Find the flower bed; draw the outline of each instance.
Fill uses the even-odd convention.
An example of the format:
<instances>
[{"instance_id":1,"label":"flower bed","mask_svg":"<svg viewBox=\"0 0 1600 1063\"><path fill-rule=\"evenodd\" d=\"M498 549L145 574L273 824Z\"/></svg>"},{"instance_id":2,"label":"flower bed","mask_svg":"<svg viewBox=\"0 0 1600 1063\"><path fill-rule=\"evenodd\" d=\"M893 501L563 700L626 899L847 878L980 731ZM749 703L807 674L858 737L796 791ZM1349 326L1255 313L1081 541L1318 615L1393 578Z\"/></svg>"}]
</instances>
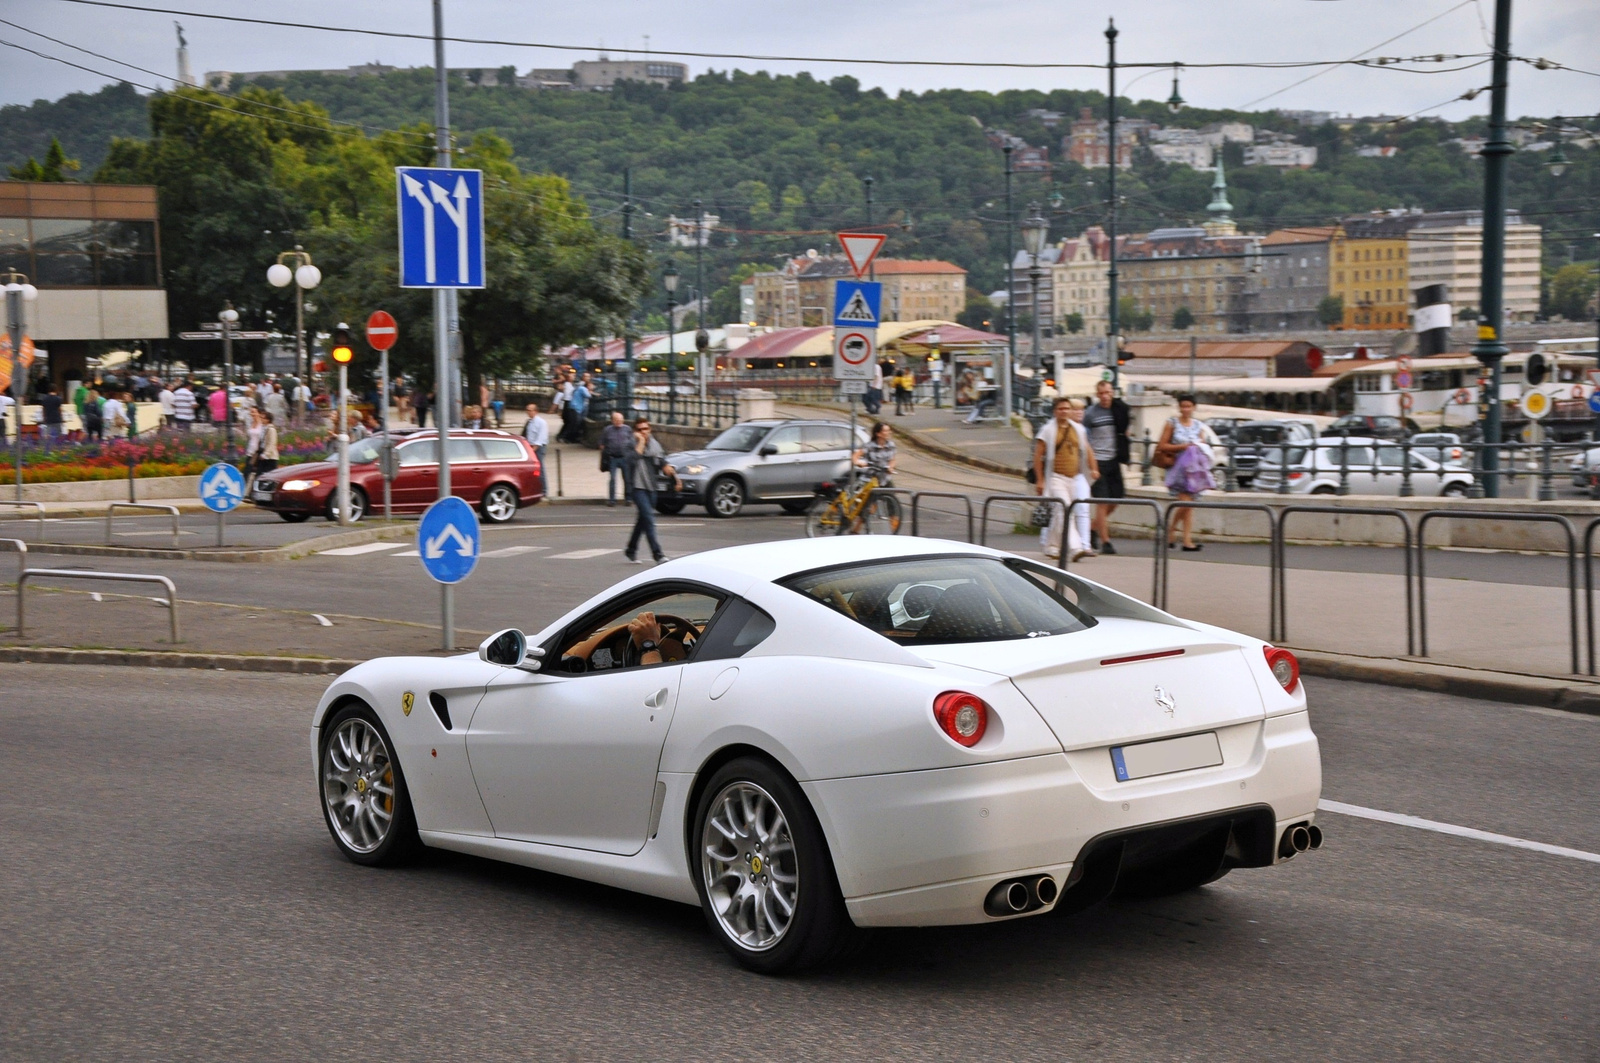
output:
<instances>
[{"instance_id":1,"label":"flower bed","mask_svg":"<svg viewBox=\"0 0 1600 1063\"><path fill-rule=\"evenodd\" d=\"M24 484L92 481L126 478L131 462L135 478L198 475L215 462L228 460L241 465L241 439L232 458L226 457L223 438L213 436L163 437L148 442L119 440L100 445L80 443L54 447L47 452L41 447L25 448L22 478ZM280 467L325 459L327 440L321 433L296 432L279 436ZM0 484L16 484L15 463L7 462L0 466Z\"/></svg>"}]
</instances>

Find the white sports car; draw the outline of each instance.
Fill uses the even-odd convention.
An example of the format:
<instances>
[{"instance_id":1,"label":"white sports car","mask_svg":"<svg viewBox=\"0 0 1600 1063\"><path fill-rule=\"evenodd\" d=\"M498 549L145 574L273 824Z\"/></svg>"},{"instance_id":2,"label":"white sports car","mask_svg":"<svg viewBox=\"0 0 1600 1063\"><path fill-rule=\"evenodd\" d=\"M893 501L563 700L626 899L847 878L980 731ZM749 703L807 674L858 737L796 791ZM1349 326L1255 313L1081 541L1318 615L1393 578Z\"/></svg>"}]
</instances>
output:
<instances>
[{"instance_id":1,"label":"white sports car","mask_svg":"<svg viewBox=\"0 0 1600 1063\"><path fill-rule=\"evenodd\" d=\"M940 540L855 536L737 546L685 557L623 580L528 639L514 629L491 635L475 655L373 659L338 677L318 704L310 737L326 821L340 850L359 864L392 863L422 844L496 858L701 906L714 933L743 965L765 972L799 969L834 957L863 927L976 923L1080 909L1113 893L1153 896L1198 887L1236 868L1271 866L1319 844L1320 758L1294 656L1248 636L1176 618L1079 576L996 550Z\"/></svg>"}]
</instances>

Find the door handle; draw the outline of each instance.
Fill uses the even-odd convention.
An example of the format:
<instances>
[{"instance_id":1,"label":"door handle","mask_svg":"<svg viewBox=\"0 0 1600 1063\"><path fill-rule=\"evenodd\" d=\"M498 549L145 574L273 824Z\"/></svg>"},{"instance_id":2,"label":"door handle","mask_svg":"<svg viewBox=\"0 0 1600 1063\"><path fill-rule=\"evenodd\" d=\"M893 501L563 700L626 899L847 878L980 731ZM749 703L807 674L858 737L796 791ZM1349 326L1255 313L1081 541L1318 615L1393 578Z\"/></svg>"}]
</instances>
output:
<instances>
[{"instance_id":1,"label":"door handle","mask_svg":"<svg viewBox=\"0 0 1600 1063\"><path fill-rule=\"evenodd\" d=\"M659 708L668 693L667 688L662 688L645 699L644 706L648 708Z\"/></svg>"}]
</instances>

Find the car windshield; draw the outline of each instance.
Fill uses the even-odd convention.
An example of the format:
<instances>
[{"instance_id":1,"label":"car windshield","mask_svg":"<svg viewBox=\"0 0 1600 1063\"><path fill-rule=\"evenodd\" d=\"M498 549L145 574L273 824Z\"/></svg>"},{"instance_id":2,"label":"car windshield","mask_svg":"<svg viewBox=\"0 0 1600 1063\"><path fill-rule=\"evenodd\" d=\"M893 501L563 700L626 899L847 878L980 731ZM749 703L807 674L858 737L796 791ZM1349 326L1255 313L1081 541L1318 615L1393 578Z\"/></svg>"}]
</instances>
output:
<instances>
[{"instance_id":1,"label":"car windshield","mask_svg":"<svg viewBox=\"0 0 1600 1063\"><path fill-rule=\"evenodd\" d=\"M1235 441L1242 444L1251 443L1274 443L1282 441L1286 435L1286 431L1282 425L1244 425L1235 430Z\"/></svg>"},{"instance_id":2,"label":"car windshield","mask_svg":"<svg viewBox=\"0 0 1600 1063\"><path fill-rule=\"evenodd\" d=\"M792 577L782 584L826 605L896 643L918 645L1009 640L1069 633L1092 627L1096 620L1065 599L996 557L944 557L855 564Z\"/></svg>"},{"instance_id":3,"label":"car windshield","mask_svg":"<svg viewBox=\"0 0 1600 1063\"><path fill-rule=\"evenodd\" d=\"M712 450L746 452L752 450L771 429L771 425L742 424L733 426L720 434L709 444L708 449Z\"/></svg>"},{"instance_id":4,"label":"car windshield","mask_svg":"<svg viewBox=\"0 0 1600 1063\"><path fill-rule=\"evenodd\" d=\"M375 437L370 437L358 441L352 444L349 449L350 460L351 464L364 464L377 462L382 449L382 440ZM337 449L330 453L329 460L337 461Z\"/></svg>"}]
</instances>

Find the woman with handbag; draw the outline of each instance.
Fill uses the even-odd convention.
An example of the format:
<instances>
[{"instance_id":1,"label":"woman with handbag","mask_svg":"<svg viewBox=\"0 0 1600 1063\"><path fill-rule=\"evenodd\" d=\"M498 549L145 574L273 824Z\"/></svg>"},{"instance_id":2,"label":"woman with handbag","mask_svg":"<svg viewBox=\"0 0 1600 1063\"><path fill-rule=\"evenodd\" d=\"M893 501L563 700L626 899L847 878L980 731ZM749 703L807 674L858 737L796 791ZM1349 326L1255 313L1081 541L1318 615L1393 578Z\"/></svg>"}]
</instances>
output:
<instances>
[{"instance_id":1,"label":"woman with handbag","mask_svg":"<svg viewBox=\"0 0 1600 1063\"><path fill-rule=\"evenodd\" d=\"M1063 512L1079 494L1081 476L1085 478L1081 497L1089 497L1088 485L1099 477L1098 464L1083 426L1072 418L1072 399L1058 396L1053 405L1053 419L1042 425L1035 437L1033 468L1036 492L1041 496L1060 499L1064 506L1047 505L1051 513L1049 526L1040 533L1046 558L1057 559L1062 543ZM1079 527L1079 523L1075 518L1066 527L1068 556L1073 562L1094 555ZM1085 523L1088 517L1087 507L1083 507Z\"/></svg>"},{"instance_id":2,"label":"woman with handbag","mask_svg":"<svg viewBox=\"0 0 1600 1063\"><path fill-rule=\"evenodd\" d=\"M1209 428L1194 416L1196 402L1193 396L1183 394L1178 401L1179 415L1168 420L1163 429L1154 461L1157 466L1167 469L1165 483L1171 496L1181 501L1193 501L1206 490L1215 488L1216 484L1211 472L1212 455L1205 441ZM1193 542L1192 532L1193 510L1187 507L1174 507L1169 510L1168 548L1172 548L1174 535L1181 529L1183 540L1182 551L1197 552L1202 546Z\"/></svg>"}]
</instances>

